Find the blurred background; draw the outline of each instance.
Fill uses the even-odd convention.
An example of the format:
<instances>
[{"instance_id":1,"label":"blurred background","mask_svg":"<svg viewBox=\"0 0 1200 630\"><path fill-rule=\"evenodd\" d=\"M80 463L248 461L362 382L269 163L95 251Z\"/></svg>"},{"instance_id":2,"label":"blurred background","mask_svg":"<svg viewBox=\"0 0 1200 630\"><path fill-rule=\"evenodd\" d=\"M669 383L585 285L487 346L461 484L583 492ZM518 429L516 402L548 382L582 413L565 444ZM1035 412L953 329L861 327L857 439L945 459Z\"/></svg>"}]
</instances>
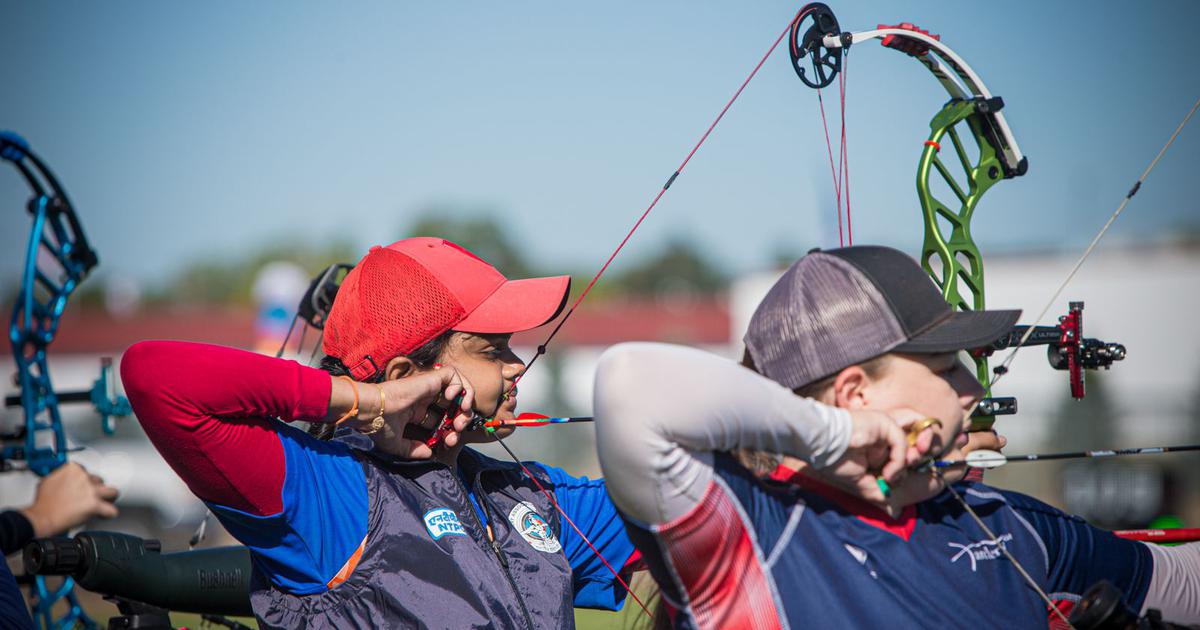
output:
<instances>
[{"instance_id":1,"label":"blurred background","mask_svg":"<svg viewBox=\"0 0 1200 630\"><path fill-rule=\"evenodd\" d=\"M97 4L4 3L0 8L0 127L21 133L63 180L102 264L73 298L49 356L56 387L89 388L99 362L143 338L187 339L276 352L308 280L329 263L354 263L370 245L430 234L464 243L511 277L571 273L581 290L799 6L785 3L429 4ZM1028 175L999 183L981 202L973 227L986 261L988 305L1039 312L1076 259L1200 94L1189 28L1200 19L1200 3L1178 0L1131 5L1117 2L1010 2L1000 11L966 3L834 2L843 30L910 21L941 35L1006 103L1005 114L1030 162ZM591 373L598 353L621 340L661 340L698 346L734 358L750 312L782 268L809 249L838 244L838 217L817 97L796 79L784 51L778 49L520 388L523 411L590 415ZM998 419L1012 453L1178 444L1200 440L1200 296L1200 215L1194 171L1200 162L1200 136L1187 128L1050 314L1065 314L1068 299L1086 302L1084 334L1126 344L1130 355L1110 372L1089 375L1087 399L1071 401L1065 373L1049 369L1042 349L1023 350L994 395L1019 397L1020 414ZM872 42L852 49L848 63L846 116L854 240L919 253L922 231L913 177L929 122L947 96L921 65ZM1200 466L1193 454L1096 462L1018 464L988 474L989 484L1020 490L1115 529L1174 522L1200 526ZM85 449L73 456L122 490L120 521L96 525L162 539L166 550L182 549L205 512L128 418L107 438L88 409L64 408L71 440ZM29 228L24 182L10 169L0 171L0 301L11 311ZM598 475L589 425L525 429L512 442L520 456ZM32 476L0 474L0 504L25 505L33 494ZM527 359L547 331L519 335L515 344ZM832 134L838 134L837 94L828 89L824 102ZM0 423L20 422L19 409L4 409ZM312 333L296 359L309 361Z\"/></svg>"}]
</instances>

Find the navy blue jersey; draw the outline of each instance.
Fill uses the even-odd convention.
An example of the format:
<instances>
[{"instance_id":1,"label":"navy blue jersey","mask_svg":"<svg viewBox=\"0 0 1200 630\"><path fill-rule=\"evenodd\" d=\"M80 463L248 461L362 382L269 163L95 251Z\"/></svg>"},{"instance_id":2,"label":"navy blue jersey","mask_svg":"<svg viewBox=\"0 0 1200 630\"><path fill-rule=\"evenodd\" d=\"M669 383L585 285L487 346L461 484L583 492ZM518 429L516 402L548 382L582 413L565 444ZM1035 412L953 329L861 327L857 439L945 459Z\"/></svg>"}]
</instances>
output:
<instances>
[{"instance_id":1,"label":"navy blue jersey","mask_svg":"<svg viewBox=\"0 0 1200 630\"><path fill-rule=\"evenodd\" d=\"M0 629L9 630L32 630L33 626L31 618L21 593L6 563L0 559Z\"/></svg>"},{"instance_id":2,"label":"navy blue jersey","mask_svg":"<svg viewBox=\"0 0 1200 630\"><path fill-rule=\"evenodd\" d=\"M628 522L632 535L674 610L678 628L880 627L899 628L960 627L985 628L1046 628L1047 608L1040 596L1027 584L1000 550L1002 544L1053 599L1074 599L1095 582L1106 578L1124 592L1131 609L1140 610L1154 568L1150 552L1142 543L1123 540L1027 496L965 481L955 487L997 537L989 537L948 492L909 508L896 520L847 496L796 475L786 482L757 479L727 455L716 456L715 476L699 506L676 521L653 527Z\"/></svg>"}]
</instances>

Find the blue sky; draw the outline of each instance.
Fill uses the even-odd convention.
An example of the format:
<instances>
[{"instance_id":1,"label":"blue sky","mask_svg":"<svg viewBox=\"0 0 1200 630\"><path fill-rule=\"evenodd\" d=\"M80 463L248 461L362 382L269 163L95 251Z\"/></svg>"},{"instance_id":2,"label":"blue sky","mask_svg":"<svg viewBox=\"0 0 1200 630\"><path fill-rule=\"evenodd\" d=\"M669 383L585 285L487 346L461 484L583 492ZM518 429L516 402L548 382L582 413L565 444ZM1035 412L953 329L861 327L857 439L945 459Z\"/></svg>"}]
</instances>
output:
<instances>
[{"instance_id":1,"label":"blue sky","mask_svg":"<svg viewBox=\"0 0 1200 630\"><path fill-rule=\"evenodd\" d=\"M593 270L602 261L799 6L781 2L499 3L7 3L0 10L0 127L23 133L65 182L108 273L160 281L195 257L238 256L261 243L343 237L363 246L398 239L419 211L433 203L496 209L539 264ZM1007 103L1006 114L1031 164L1028 176L996 185L979 208L975 230L987 253L1029 247L1083 248L1200 94L1199 58L1190 31L1200 19L1200 2L831 3L845 30L909 20L942 35ZM631 261L674 235L693 239L733 271L760 267L780 248L796 251L835 243L833 192L815 95L796 79L781 48L760 73L627 249ZM851 52L847 111L856 242L885 243L915 252L920 242L919 212L912 181L929 120L946 96L919 64L872 42ZM1113 232L1116 239L1159 239L1200 221L1195 171L1200 162L1200 123L1194 123L1169 152ZM28 223L23 185L9 168L0 176L0 273L14 274Z\"/></svg>"}]
</instances>

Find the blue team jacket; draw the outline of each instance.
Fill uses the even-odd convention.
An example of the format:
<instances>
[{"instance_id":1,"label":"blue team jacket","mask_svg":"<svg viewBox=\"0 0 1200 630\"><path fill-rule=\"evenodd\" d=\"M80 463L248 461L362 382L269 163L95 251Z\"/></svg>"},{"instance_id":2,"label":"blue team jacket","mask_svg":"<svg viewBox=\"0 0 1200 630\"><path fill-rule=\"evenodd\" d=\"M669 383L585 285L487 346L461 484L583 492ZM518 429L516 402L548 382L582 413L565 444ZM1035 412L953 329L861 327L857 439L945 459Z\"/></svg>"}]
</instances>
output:
<instances>
[{"instance_id":1,"label":"blue team jacket","mask_svg":"<svg viewBox=\"0 0 1200 630\"><path fill-rule=\"evenodd\" d=\"M229 531L251 549L254 566L253 606L261 627L300 628L573 628L575 606L618 609L626 593L573 531L565 527L552 503L514 463L495 460L470 449L462 450L457 473L441 463L403 460L363 448L367 443L353 437L324 443L282 423L279 430L288 462L282 512L260 517L217 505L211 507ZM620 568L634 552L601 481L572 477L555 468L527 462L526 466L613 565Z\"/></svg>"}]
</instances>

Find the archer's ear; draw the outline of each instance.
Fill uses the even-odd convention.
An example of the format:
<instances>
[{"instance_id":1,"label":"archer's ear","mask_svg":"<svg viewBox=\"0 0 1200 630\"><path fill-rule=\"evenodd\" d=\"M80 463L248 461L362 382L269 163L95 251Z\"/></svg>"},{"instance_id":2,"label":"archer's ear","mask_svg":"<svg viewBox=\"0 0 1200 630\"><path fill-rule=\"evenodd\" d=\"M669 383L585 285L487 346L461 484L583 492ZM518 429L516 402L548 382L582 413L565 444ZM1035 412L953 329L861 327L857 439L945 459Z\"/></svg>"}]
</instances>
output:
<instances>
[{"instance_id":1,"label":"archer's ear","mask_svg":"<svg viewBox=\"0 0 1200 630\"><path fill-rule=\"evenodd\" d=\"M866 408L868 403L867 390L871 380L865 370L859 364L845 368L837 374L832 385L831 392L836 407L854 410Z\"/></svg>"},{"instance_id":2,"label":"archer's ear","mask_svg":"<svg viewBox=\"0 0 1200 630\"><path fill-rule=\"evenodd\" d=\"M385 380L394 380L407 377L422 371L412 360L405 356L399 356L390 360L385 367Z\"/></svg>"}]
</instances>

